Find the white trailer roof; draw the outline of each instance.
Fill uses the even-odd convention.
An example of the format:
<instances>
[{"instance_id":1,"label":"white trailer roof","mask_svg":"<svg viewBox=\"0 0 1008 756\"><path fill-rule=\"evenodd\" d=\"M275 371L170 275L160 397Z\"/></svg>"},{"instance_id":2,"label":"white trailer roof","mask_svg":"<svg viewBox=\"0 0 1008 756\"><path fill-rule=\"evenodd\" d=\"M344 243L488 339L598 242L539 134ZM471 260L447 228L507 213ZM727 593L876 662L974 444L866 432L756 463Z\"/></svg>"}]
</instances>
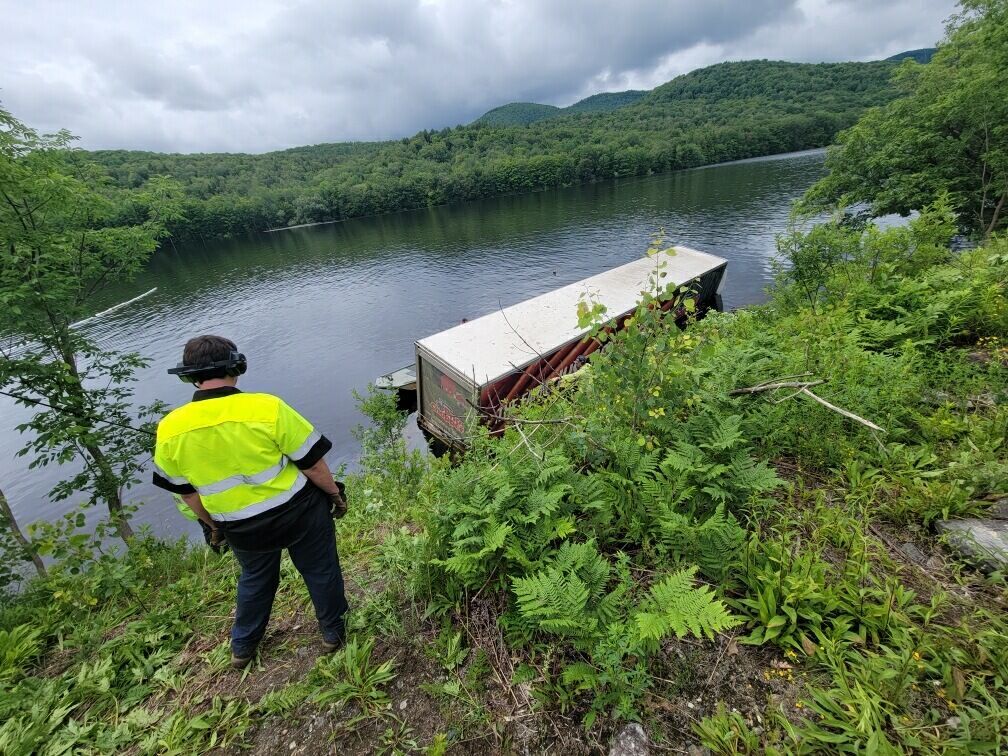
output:
<instances>
[{"instance_id":1,"label":"white trailer roof","mask_svg":"<svg viewBox=\"0 0 1008 756\"><path fill-rule=\"evenodd\" d=\"M577 305L583 293L592 292L608 308L607 317L615 317L634 308L648 284L648 278L655 269L656 257L644 257L626 264L429 336L417 342L418 346L428 351L467 378L475 378L477 386L489 383L585 334L587 330L578 326ZM683 284L726 263L725 259L678 245L673 253L658 253L659 262L664 263L662 271L668 273L661 283Z\"/></svg>"}]
</instances>

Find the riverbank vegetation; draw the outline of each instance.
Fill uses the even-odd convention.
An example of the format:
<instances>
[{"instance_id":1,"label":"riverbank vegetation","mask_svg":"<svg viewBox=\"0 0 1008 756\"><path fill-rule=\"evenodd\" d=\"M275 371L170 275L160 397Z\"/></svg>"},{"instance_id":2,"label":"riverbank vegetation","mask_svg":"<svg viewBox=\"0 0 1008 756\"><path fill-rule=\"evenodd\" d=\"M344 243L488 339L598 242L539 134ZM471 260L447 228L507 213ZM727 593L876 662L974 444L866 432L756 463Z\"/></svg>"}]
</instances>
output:
<instances>
[{"instance_id":1,"label":"riverbank vegetation","mask_svg":"<svg viewBox=\"0 0 1008 756\"><path fill-rule=\"evenodd\" d=\"M622 177L643 175L731 160L829 145L839 130L851 125L867 108L887 102L896 92L889 82L895 62L820 64L751 61L718 64L681 76L655 89L636 103L608 112L578 112L521 126L475 124L417 134L410 138L380 143L326 144L258 155L224 154L173 155L122 151L89 152L123 188L139 187L152 176L167 175L180 182L185 191L183 216L169 225L176 244L198 242L290 225L337 220Z\"/></svg>"}]
</instances>

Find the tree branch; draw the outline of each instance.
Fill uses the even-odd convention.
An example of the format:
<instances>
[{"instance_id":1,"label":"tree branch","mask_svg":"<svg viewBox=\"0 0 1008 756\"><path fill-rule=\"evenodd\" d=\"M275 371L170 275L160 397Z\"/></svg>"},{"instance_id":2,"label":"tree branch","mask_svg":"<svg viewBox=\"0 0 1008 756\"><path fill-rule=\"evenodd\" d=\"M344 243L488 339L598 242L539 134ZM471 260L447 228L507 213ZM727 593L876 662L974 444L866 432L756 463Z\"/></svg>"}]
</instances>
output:
<instances>
[{"instance_id":1,"label":"tree branch","mask_svg":"<svg viewBox=\"0 0 1008 756\"><path fill-rule=\"evenodd\" d=\"M28 227L23 218L16 204L5 191L1 191L2 194L5 200L14 212L23 229L27 232L29 231Z\"/></svg>"},{"instance_id":2,"label":"tree branch","mask_svg":"<svg viewBox=\"0 0 1008 756\"><path fill-rule=\"evenodd\" d=\"M849 411L834 405L805 388L800 393L807 395L815 401L849 419L859 423L873 430L884 433L887 431L870 421L855 414Z\"/></svg>"},{"instance_id":3,"label":"tree branch","mask_svg":"<svg viewBox=\"0 0 1008 756\"><path fill-rule=\"evenodd\" d=\"M1008 190L1006 190L1001 196L995 208L991 221L986 230L985 234L985 238L989 238L993 231L997 223L1001 211L1008 195Z\"/></svg>"},{"instance_id":4,"label":"tree branch","mask_svg":"<svg viewBox=\"0 0 1008 756\"><path fill-rule=\"evenodd\" d=\"M759 393L765 391L786 388L793 388L801 390L805 390L809 387L827 383L823 378L811 381L785 381L771 382L749 387L736 389L729 392L729 395L738 395Z\"/></svg>"},{"instance_id":5,"label":"tree branch","mask_svg":"<svg viewBox=\"0 0 1008 756\"><path fill-rule=\"evenodd\" d=\"M753 394L784 388L797 389L788 398L804 395L833 411L872 430L885 433L884 429L872 422L849 411L835 405L810 391L810 387L826 383L825 378L806 381L791 381L785 380L769 381L749 387L734 389L729 392L730 396L736 395Z\"/></svg>"}]
</instances>

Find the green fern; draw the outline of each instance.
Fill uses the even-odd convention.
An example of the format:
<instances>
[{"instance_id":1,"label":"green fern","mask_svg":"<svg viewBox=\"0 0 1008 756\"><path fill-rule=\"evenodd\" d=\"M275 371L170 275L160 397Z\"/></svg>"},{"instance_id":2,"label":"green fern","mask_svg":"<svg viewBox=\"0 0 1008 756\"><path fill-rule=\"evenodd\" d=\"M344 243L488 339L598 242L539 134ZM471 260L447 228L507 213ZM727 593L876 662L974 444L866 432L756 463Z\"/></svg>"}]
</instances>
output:
<instances>
[{"instance_id":1,"label":"green fern","mask_svg":"<svg viewBox=\"0 0 1008 756\"><path fill-rule=\"evenodd\" d=\"M616 614L614 606L619 595L607 595L606 590L611 573L611 565L598 551L593 541L578 544L566 542L558 549L548 567L526 577L512 577L512 584L521 623L527 631L540 631L586 641L597 636L601 629Z\"/></svg>"},{"instance_id":2,"label":"green fern","mask_svg":"<svg viewBox=\"0 0 1008 756\"><path fill-rule=\"evenodd\" d=\"M707 586L695 586L693 581L697 568L693 567L671 574L652 586L633 617L638 639L645 648L656 648L661 640L672 632L680 638L690 635L712 638L715 634L740 624L741 620L731 615L725 606Z\"/></svg>"},{"instance_id":3,"label":"green fern","mask_svg":"<svg viewBox=\"0 0 1008 756\"><path fill-rule=\"evenodd\" d=\"M566 476L570 471L571 467L570 461L561 452L554 450L547 452L541 466L538 470L535 481L538 486L545 486L559 480L564 480Z\"/></svg>"},{"instance_id":4,"label":"green fern","mask_svg":"<svg viewBox=\"0 0 1008 756\"><path fill-rule=\"evenodd\" d=\"M745 540L745 531L731 514L726 512L724 506L719 505L712 516L701 524L679 513L671 512L662 517L659 524L662 547L673 556L697 564L706 576L717 579L723 578L729 568L739 561Z\"/></svg>"},{"instance_id":5,"label":"green fern","mask_svg":"<svg viewBox=\"0 0 1008 756\"><path fill-rule=\"evenodd\" d=\"M541 521L551 516L558 510L561 503L570 490L570 486L564 483L558 483L547 489L533 489L526 498L526 511L522 513L517 513L515 518L524 524L530 525Z\"/></svg>"},{"instance_id":6,"label":"green fern","mask_svg":"<svg viewBox=\"0 0 1008 756\"><path fill-rule=\"evenodd\" d=\"M728 450L736 448L744 439L741 429L742 417L738 415L718 417L718 422L709 423L703 438L698 444L701 448L715 452ZM709 415L701 415L700 418L707 419Z\"/></svg>"},{"instance_id":7,"label":"green fern","mask_svg":"<svg viewBox=\"0 0 1008 756\"><path fill-rule=\"evenodd\" d=\"M460 540L455 543L452 556L445 560L437 560L436 563L443 566L463 579L474 574L480 566L484 565L495 553L503 548L511 529L510 525L499 523L493 523L491 527L484 531L479 535Z\"/></svg>"}]
</instances>

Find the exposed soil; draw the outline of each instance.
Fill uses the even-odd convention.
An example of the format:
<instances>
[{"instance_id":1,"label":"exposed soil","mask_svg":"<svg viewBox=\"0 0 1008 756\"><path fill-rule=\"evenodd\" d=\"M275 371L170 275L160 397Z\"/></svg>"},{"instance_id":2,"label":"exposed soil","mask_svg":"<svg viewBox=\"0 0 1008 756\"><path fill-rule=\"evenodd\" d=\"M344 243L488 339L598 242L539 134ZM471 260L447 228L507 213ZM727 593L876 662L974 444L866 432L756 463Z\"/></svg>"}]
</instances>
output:
<instances>
[{"instance_id":1,"label":"exposed soil","mask_svg":"<svg viewBox=\"0 0 1008 756\"><path fill-rule=\"evenodd\" d=\"M769 707L780 708L794 720L802 717L801 691L810 681L808 673L801 669L801 659L781 655L777 649L741 645L734 636L724 636L712 641L685 639L668 642L655 662L653 674L656 684L647 699L645 711L650 715L651 739L665 748L684 753L698 742L693 727L704 718L717 712L719 703L730 711L738 711L750 726L758 730L763 726L763 713Z\"/></svg>"}]
</instances>

